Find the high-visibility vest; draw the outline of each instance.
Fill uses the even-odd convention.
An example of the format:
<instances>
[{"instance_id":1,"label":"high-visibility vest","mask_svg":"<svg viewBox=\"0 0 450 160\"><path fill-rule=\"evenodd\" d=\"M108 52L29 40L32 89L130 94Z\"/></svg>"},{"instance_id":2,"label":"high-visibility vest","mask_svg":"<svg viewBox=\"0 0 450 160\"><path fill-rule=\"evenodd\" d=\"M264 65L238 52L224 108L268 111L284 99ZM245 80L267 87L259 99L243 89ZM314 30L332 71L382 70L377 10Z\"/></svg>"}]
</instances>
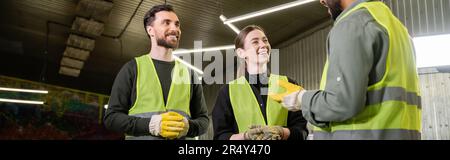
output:
<instances>
[{"instance_id":1,"label":"high-visibility vest","mask_svg":"<svg viewBox=\"0 0 450 160\"><path fill-rule=\"evenodd\" d=\"M267 123L265 120L261 111L260 106L247 80L243 76L229 83L229 94L230 100L237 125L240 133L246 132L251 125L258 125L281 126L287 126L287 120L288 110L281 106L281 104L275 101L270 98L267 98L266 105L266 113ZM269 78L269 86L268 90L277 93L281 92L285 89L280 87L277 85L277 80L281 80L288 81L287 76L282 76L271 74Z\"/></svg>"},{"instance_id":2,"label":"high-visibility vest","mask_svg":"<svg viewBox=\"0 0 450 160\"><path fill-rule=\"evenodd\" d=\"M176 61L172 73L172 80L166 104L164 102L163 93L159 78L153 63L149 55L143 55L135 58L137 63L136 98L134 105L130 108L129 113L130 116L145 118L150 118L154 115L163 113L169 111L173 111L179 113L189 119L190 117L190 89L191 85L189 72L186 66L183 65ZM137 137L131 136L126 136L126 139L162 139L161 137L149 136L141 136Z\"/></svg>"},{"instance_id":3,"label":"high-visibility vest","mask_svg":"<svg viewBox=\"0 0 450 160\"><path fill-rule=\"evenodd\" d=\"M385 72L383 78L375 84L368 86L366 97L366 105L363 110L353 118L340 122L330 122L329 126L324 128L314 127L314 139L420 139L421 135L421 110L420 91L414 55L413 47L410 41L408 31L400 21L394 16L390 10L383 2L376 1L364 2L359 4L342 16L340 20L357 10L362 8L366 8L376 21L379 24L388 32L389 42L389 48L386 63ZM326 85L328 66L328 59L321 80L320 90L324 90Z\"/></svg>"}]
</instances>

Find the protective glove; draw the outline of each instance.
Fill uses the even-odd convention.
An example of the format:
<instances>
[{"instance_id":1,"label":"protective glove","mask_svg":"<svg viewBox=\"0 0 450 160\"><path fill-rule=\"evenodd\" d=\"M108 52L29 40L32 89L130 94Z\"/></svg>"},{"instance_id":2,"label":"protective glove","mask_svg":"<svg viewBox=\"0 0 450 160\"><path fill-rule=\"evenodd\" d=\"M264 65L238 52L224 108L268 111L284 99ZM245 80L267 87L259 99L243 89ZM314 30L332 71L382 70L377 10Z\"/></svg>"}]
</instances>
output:
<instances>
[{"instance_id":1,"label":"protective glove","mask_svg":"<svg viewBox=\"0 0 450 160\"><path fill-rule=\"evenodd\" d=\"M297 91L283 97L282 104L282 106L286 108L287 110L292 111L297 111L301 110L301 103L303 94L307 91L304 90L299 90L301 91Z\"/></svg>"},{"instance_id":2,"label":"protective glove","mask_svg":"<svg viewBox=\"0 0 450 160\"><path fill-rule=\"evenodd\" d=\"M186 118L180 114L175 112L170 111L172 112L167 112L166 115L162 116L161 127L161 136L170 139L180 138L186 135L189 128L189 124Z\"/></svg>"},{"instance_id":3,"label":"protective glove","mask_svg":"<svg viewBox=\"0 0 450 160\"><path fill-rule=\"evenodd\" d=\"M166 138L171 139L179 138L182 134L179 133L181 133L186 129L184 128L188 128L188 124L186 127L185 118L183 116L175 112L168 112L158 115L153 115L150 122L149 127L150 133L155 136L161 136ZM184 135L186 134L185 132Z\"/></svg>"},{"instance_id":4,"label":"protective glove","mask_svg":"<svg viewBox=\"0 0 450 160\"><path fill-rule=\"evenodd\" d=\"M185 126L183 126L181 131L179 133L177 137L178 138L180 138L186 136L189 130L189 123L187 119L188 118L183 117L182 123L183 121L184 125Z\"/></svg>"},{"instance_id":5,"label":"protective glove","mask_svg":"<svg viewBox=\"0 0 450 160\"><path fill-rule=\"evenodd\" d=\"M247 140L281 140L284 135L283 128L284 127L278 126L266 126L256 125L252 125L244 134L244 139Z\"/></svg>"},{"instance_id":6,"label":"protective glove","mask_svg":"<svg viewBox=\"0 0 450 160\"><path fill-rule=\"evenodd\" d=\"M284 101L283 100L283 98L288 95L292 93L297 92L304 90L301 86L290 83L287 81L282 80L278 80L277 83L280 87L285 88L286 91L283 93L278 93L270 92L268 93L269 97L278 102Z\"/></svg>"},{"instance_id":7,"label":"protective glove","mask_svg":"<svg viewBox=\"0 0 450 160\"><path fill-rule=\"evenodd\" d=\"M263 135L265 136L262 136L261 140L281 140L284 135L283 128L284 127L278 126L264 126L263 128L262 126Z\"/></svg>"},{"instance_id":8,"label":"protective glove","mask_svg":"<svg viewBox=\"0 0 450 160\"><path fill-rule=\"evenodd\" d=\"M248 129L244 134L244 140L255 140L261 135L262 135L263 131L262 133L262 126L260 125L253 125L249 127L249 131Z\"/></svg>"}]
</instances>

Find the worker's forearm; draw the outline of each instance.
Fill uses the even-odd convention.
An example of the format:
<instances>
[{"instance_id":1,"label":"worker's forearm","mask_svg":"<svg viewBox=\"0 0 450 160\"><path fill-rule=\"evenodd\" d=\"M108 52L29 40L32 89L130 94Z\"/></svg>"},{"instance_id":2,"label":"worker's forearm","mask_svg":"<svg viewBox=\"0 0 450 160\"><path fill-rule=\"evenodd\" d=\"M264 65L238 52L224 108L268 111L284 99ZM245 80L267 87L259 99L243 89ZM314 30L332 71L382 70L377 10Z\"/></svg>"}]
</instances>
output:
<instances>
[{"instance_id":1,"label":"worker's forearm","mask_svg":"<svg viewBox=\"0 0 450 160\"><path fill-rule=\"evenodd\" d=\"M107 111L107 114L106 114L104 123L106 128L112 130L116 132L129 134L134 136L147 135L149 134L149 127L148 127L150 120L150 118L145 118L133 117L123 113L111 111Z\"/></svg>"},{"instance_id":2,"label":"worker's forearm","mask_svg":"<svg viewBox=\"0 0 450 160\"><path fill-rule=\"evenodd\" d=\"M193 137L201 135L205 133L209 124L209 118L205 115L200 117L199 117L195 119L189 120L189 130L187 134L187 137Z\"/></svg>"}]
</instances>

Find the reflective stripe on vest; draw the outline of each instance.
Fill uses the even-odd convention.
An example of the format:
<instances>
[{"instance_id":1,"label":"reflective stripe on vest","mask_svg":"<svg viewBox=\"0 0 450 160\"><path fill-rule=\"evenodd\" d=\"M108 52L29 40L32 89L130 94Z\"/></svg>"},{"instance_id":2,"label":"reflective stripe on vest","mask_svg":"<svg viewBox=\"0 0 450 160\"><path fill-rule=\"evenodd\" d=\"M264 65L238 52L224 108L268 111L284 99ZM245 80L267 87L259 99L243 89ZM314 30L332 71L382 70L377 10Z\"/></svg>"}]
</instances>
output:
<instances>
[{"instance_id":1,"label":"reflective stripe on vest","mask_svg":"<svg viewBox=\"0 0 450 160\"><path fill-rule=\"evenodd\" d=\"M344 15L339 20L343 19L354 11L365 7L378 23L388 32L389 40L389 49L386 61L386 70L382 79L373 85L367 87L366 105L364 110L355 117L343 122L331 122L329 128L322 128L314 127L314 139L411 139L420 139L421 123L421 109L420 92L417 73L412 45L409 39L409 35L407 30L402 24L392 13L388 7L382 2L373 1L371 2L364 2L354 7ZM328 67L328 59L323 73L320 90L324 90L326 83Z\"/></svg>"},{"instance_id":2,"label":"reflective stripe on vest","mask_svg":"<svg viewBox=\"0 0 450 160\"><path fill-rule=\"evenodd\" d=\"M172 82L170 87L166 104L164 104L164 101L162 89L157 73L151 58L148 54L135 58L137 65L136 96L136 100L133 106L129 111L129 115L132 116L144 118L149 118L153 115L169 111L174 111L184 116L189 119L190 117L190 89L191 85L190 80L190 75L188 69L177 61L175 61L175 65L172 72ZM158 137L149 136L133 137L127 136L126 139L161 139Z\"/></svg>"},{"instance_id":3,"label":"reflective stripe on vest","mask_svg":"<svg viewBox=\"0 0 450 160\"><path fill-rule=\"evenodd\" d=\"M341 130L333 132L314 132L314 139L329 139L350 140L363 140L372 139L375 137L382 137L379 139L390 140L405 140L416 139L416 138L421 136L419 131L416 130L390 129L388 130Z\"/></svg>"},{"instance_id":4,"label":"reflective stripe on vest","mask_svg":"<svg viewBox=\"0 0 450 160\"><path fill-rule=\"evenodd\" d=\"M234 114L238 127L240 133L246 132L251 125L270 125L287 126L287 118L288 112L280 103L276 102L269 98L267 98L266 114L267 118L267 124L265 121L258 102L255 96L251 87L245 77L241 77L229 83L229 95ZM269 78L269 91L277 93L281 92L285 89L276 85L277 80L281 80L288 81L287 76L280 76L271 74Z\"/></svg>"}]
</instances>

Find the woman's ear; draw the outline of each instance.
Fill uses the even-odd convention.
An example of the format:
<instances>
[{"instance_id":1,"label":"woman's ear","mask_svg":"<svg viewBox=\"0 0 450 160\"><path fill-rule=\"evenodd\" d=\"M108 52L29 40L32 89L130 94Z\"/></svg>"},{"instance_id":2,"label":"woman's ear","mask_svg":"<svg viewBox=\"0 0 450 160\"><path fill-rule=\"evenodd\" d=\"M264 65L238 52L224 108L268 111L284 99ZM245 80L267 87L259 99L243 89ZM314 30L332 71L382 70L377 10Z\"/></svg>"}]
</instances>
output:
<instances>
[{"instance_id":1,"label":"woman's ear","mask_svg":"<svg viewBox=\"0 0 450 160\"><path fill-rule=\"evenodd\" d=\"M237 47L236 52L239 58L245 59L246 57L244 50L242 48L238 48Z\"/></svg>"}]
</instances>

